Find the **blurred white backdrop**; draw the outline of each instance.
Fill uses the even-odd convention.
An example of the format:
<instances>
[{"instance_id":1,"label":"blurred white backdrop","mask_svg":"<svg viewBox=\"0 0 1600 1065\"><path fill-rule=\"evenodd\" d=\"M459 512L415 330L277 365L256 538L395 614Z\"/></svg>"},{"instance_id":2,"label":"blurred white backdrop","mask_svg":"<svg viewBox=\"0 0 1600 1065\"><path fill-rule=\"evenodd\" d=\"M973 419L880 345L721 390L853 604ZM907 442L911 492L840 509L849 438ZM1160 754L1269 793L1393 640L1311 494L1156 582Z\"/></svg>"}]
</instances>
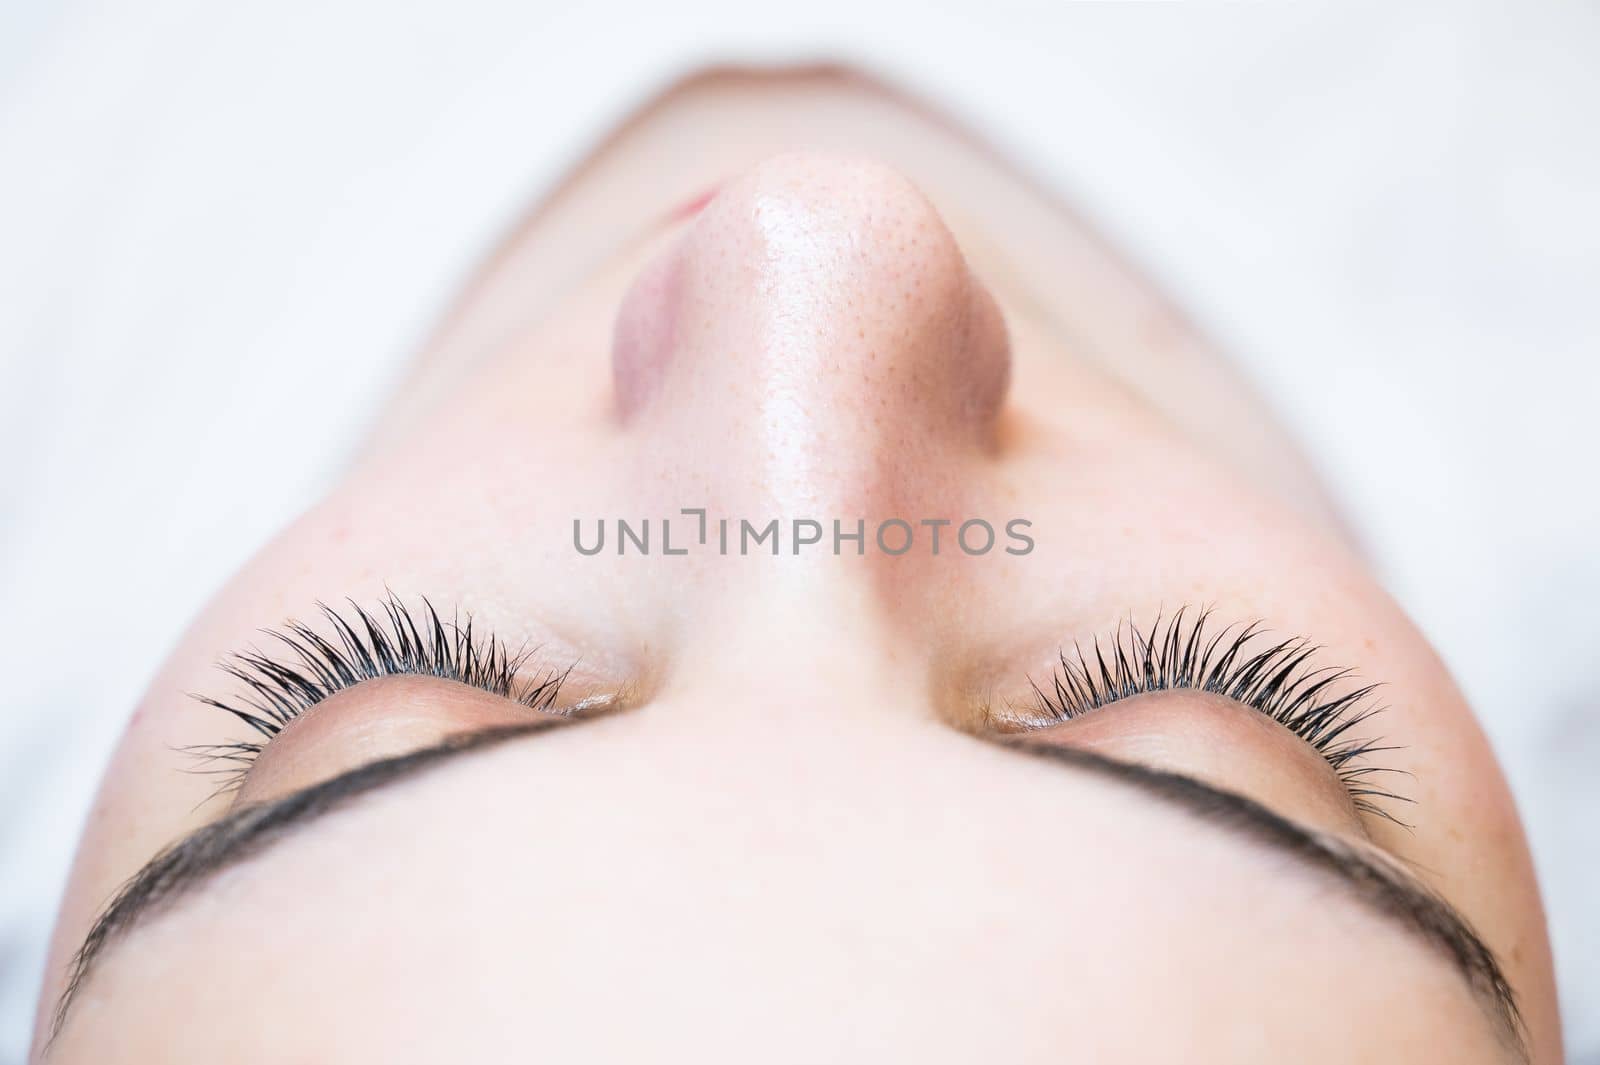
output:
<instances>
[{"instance_id":1,"label":"blurred white backdrop","mask_svg":"<svg viewBox=\"0 0 1600 1065\"><path fill-rule=\"evenodd\" d=\"M1250 371L1319 458L1395 592L1444 651L1500 750L1529 823L1552 921L1574 1062L1600 1061L1600 690L1589 673L1600 645L1600 510L1594 470L1600 435L1600 9L1593 5L1086 6L809 1L773 15L736 2L618 5L446 0L9 0L0 7L0 604L0 1063L22 1061L52 910L96 776L126 713L189 617L256 545L327 485L373 407L457 284L513 217L617 118L668 78L706 60L850 59L933 98L972 123L1069 198L1162 281Z\"/></svg>"}]
</instances>

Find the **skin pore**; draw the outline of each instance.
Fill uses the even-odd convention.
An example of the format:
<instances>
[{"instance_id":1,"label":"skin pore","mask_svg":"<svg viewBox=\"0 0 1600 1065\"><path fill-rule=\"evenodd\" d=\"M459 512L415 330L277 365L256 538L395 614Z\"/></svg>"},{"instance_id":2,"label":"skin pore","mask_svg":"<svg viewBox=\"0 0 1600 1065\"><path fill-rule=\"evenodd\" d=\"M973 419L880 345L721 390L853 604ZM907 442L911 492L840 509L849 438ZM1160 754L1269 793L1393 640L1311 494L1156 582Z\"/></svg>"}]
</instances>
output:
<instances>
[{"instance_id":1,"label":"skin pore","mask_svg":"<svg viewBox=\"0 0 1600 1065\"><path fill-rule=\"evenodd\" d=\"M1549 951L1521 828L1491 752L1437 656L1377 584L1289 439L1216 354L1072 216L940 118L851 75L813 71L703 74L657 98L597 149L487 263L374 426L369 447L327 498L266 548L199 617L131 719L85 831L52 946L33 1055L47 1061L976 1061L1561 1061ZM687 507L734 520L822 523L818 549L720 553L700 546ZM1030 552L967 554L953 536L967 519L1029 521ZM574 550L573 530L620 518L654 525L653 553ZM253 743L229 792L175 748ZM1238 670L1293 636L1316 648L1275 686ZM1383 686L1341 711L1349 730L1325 743L1308 714L1375 681ZM293 621L330 643L302 656L259 630ZM920 537L904 555L875 549L871 531L897 517ZM1220 656L1259 621L1226 670L1184 666L1190 645ZM1205 692L1121 682L1201 675L1226 678ZM860 521L869 543L831 551L832 521ZM1075 662L1090 667L1093 694L1053 685ZM1294 703L1318 668L1353 671ZM691 552L662 553L662 518ZM922 520L951 521L935 555ZM255 647L269 664L216 669ZM1348 739L1384 748L1330 759ZM63 991L78 980L47 1053Z\"/></svg>"}]
</instances>

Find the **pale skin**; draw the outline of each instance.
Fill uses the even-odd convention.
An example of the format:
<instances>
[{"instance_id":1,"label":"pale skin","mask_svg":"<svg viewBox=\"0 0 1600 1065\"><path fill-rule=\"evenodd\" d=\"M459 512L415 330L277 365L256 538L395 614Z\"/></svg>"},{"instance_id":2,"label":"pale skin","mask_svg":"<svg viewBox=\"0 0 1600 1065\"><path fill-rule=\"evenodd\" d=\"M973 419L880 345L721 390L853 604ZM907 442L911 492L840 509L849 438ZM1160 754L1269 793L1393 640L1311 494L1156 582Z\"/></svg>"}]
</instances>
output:
<instances>
[{"instance_id":1,"label":"pale skin","mask_svg":"<svg viewBox=\"0 0 1600 1065\"><path fill-rule=\"evenodd\" d=\"M1367 725L1388 742L1406 827L1359 808L1320 753L1255 710L1203 693L1143 694L1030 736L1197 778L1399 864L1456 909L1498 959L1520 1007L1530 1059L1561 1061L1549 947L1521 827L1490 748L1438 657L1376 581L1284 432L1156 294L1061 210L943 123L869 85L829 72L695 78L656 102L603 147L514 236L467 293L339 486L248 564L197 620L130 721L87 826L53 940L34 1058L59 1061L1217 1061L1513 1061L1475 993L1437 952L1315 872L1119 783L1002 748L1062 649L1187 605L1319 643L1318 659L1382 683L1386 711ZM240 806L280 799L359 765L480 729L527 721L528 708L447 679L396 676L357 684L310 709L267 745L236 792L217 797L172 748L241 738L241 726L184 695L230 690L214 663L290 617L315 622L317 600L375 603L388 591L463 612L547 669L570 670L561 701L595 704L583 719L476 750L359 798L280 840L130 930L98 960L47 1054L43 1045L71 958L109 897L162 847ZM736 518L1027 518L1036 547L1024 556L954 552L586 557L572 549L572 520L675 516L686 506Z\"/></svg>"}]
</instances>

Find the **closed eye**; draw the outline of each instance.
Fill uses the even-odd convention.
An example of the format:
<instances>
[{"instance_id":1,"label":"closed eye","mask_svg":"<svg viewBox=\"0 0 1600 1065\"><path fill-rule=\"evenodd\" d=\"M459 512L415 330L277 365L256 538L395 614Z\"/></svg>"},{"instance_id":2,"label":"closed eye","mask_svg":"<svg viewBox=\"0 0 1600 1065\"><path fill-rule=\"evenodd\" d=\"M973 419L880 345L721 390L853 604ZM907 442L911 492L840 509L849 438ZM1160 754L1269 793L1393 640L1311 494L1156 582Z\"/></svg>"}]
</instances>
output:
<instances>
[{"instance_id":1,"label":"closed eye","mask_svg":"<svg viewBox=\"0 0 1600 1065\"><path fill-rule=\"evenodd\" d=\"M301 621L289 621L280 629L262 630L278 647L272 655L252 647L221 662L221 668L242 686L237 694L222 698L199 694L194 697L248 725L255 737L230 743L189 745L181 749L199 763L193 771L220 776L221 782L213 796L237 791L264 749L294 720L332 696L378 678L400 676L425 677L452 681L508 700L537 715L559 715L580 707L562 707L562 688L572 669L548 670L535 665L531 649L511 651L505 642L475 626L471 616L452 615L447 621L425 596L415 609L391 592L371 611L349 600L347 613L319 603L318 608L327 634Z\"/></svg>"},{"instance_id":2,"label":"closed eye","mask_svg":"<svg viewBox=\"0 0 1600 1065\"><path fill-rule=\"evenodd\" d=\"M1012 709L1015 722L1026 728L1051 727L1146 693L1188 690L1216 695L1265 715L1314 749L1335 772L1358 810L1401 824L1390 807L1413 801L1390 787L1388 781L1404 772L1375 763L1373 757L1397 748L1369 735L1371 720L1386 709L1373 699L1379 684L1359 684L1352 669L1316 665L1319 647L1302 637L1273 638L1259 621L1214 625L1210 609L1192 613L1185 607L1142 628L1128 620L1107 638L1095 637L1087 652L1079 645L1060 651L1057 669L1044 685L1029 679L1034 697L1031 705Z\"/></svg>"}]
</instances>

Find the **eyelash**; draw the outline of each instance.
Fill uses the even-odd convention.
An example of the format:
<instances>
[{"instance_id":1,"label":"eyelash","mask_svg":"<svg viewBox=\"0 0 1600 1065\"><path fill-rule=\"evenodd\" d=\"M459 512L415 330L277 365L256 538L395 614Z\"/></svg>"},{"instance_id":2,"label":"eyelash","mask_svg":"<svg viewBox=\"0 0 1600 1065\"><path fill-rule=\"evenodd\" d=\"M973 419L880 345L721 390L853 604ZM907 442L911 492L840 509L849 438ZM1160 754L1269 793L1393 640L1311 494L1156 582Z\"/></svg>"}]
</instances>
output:
<instances>
[{"instance_id":1,"label":"eyelash","mask_svg":"<svg viewBox=\"0 0 1600 1065\"><path fill-rule=\"evenodd\" d=\"M1333 697L1324 693L1355 674L1350 669L1307 667L1318 647L1299 637L1284 639L1245 656L1245 645L1263 635L1262 622L1232 623L1206 639L1211 610L1202 611L1187 624L1183 608L1168 618L1158 617L1147 632L1125 621L1104 647L1096 636L1089 656L1075 643L1072 658L1063 650L1048 691L1033 683L1038 708L1051 724L1063 722L1137 695L1178 689L1213 693L1261 712L1312 746L1333 768L1359 810L1396 821L1379 803L1413 801L1374 783L1373 777L1400 771L1365 763L1371 755L1398 749L1375 740L1348 738L1349 731L1386 709L1370 702L1376 683ZM248 693L228 701L198 694L195 698L238 719L262 735L262 740L183 747L208 766L225 761L224 768L198 770L225 776L218 793L235 790L260 752L290 721L332 695L370 679L398 675L430 676L459 682L547 713L555 705L567 672L525 675L532 650L511 653L503 640L475 633L473 618L444 620L429 600L421 599L421 616L391 592L373 613L351 601L355 622L323 603L317 607L337 636L331 641L297 620L265 633L284 645L290 655L276 659L254 649L230 656L220 667L247 687Z\"/></svg>"},{"instance_id":2,"label":"eyelash","mask_svg":"<svg viewBox=\"0 0 1600 1065\"><path fill-rule=\"evenodd\" d=\"M1380 785L1373 779L1402 771L1369 764L1369 756L1398 749L1375 739L1352 738L1349 732L1385 709L1370 698L1380 685L1370 684L1342 694L1333 694L1355 671L1308 664L1320 648L1299 637L1281 639L1249 652L1245 646L1265 636L1262 622L1230 624L1207 636L1212 611L1204 610L1188 622L1182 608L1167 619L1159 616L1146 632L1129 621L1122 623L1104 647L1097 636L1088 655L1075 643L1071 657L1063 650L1048 690L1032 683L1038 709L1051 725L1076 718L1126 698L1159 691L1190 690L1215 694L1263 713L1310 745L1325 759L1347 789L1358 810L1401 824L1381 803L1413 801Z\"/></svg>"},{"instance_id":3,"label":"eyelash","mask_svg":"<svg viewBox=\"0 0 1600 1065\"><path fill-rule=\"evenodd\" d=\"M288 723L330 696L374 678L401 675L426 676L455 681L511 700L537 712L552 712L569 671L527 673L533 650L511 652L503 640L476 630L471 616L444 619L425 596L416 610L390 592L372 612L350 600L351 618L320 602L317 609L336 635L331 640L299 621L289 621L280 629L263 632L283 646L285 654L276 658L253 648L226 658L219 667L245 685L246 692L228 701L198 694L193 697L244 722L263 737L259 740L181 747L207 767L195 771L224 777L215 795L236 789L261 751Z\"/></svg>"}]
</instances>

